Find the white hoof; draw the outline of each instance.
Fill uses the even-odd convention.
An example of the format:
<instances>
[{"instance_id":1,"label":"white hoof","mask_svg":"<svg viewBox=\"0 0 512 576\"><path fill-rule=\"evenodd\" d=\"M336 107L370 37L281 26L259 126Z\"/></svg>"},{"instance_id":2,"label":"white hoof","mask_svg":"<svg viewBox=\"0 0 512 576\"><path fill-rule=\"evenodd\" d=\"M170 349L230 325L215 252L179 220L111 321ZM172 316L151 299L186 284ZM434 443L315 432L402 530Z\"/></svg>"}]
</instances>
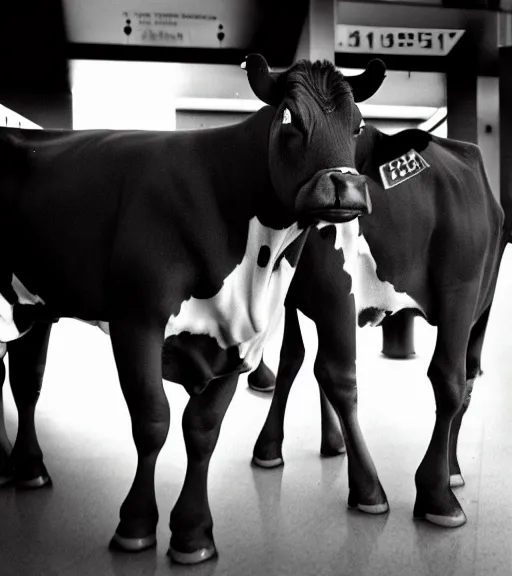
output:
<instances>
[{"instance_id":1,"label":"white hoof","mask_svg":"<svg viewBox=\"0 0 512 576\"><path fill-rule=\"evenodd\" d=\"M356 506L347 506L351 509L357 509L362 512L369 514L376 515L385 513L389 511L389 504L386 502L379 504L371 505L359 504Z\"/></svg>"},{"instance_id":2,"label":"white hoof","mask_svg":"<svg viewBox=\"0 0 512 576\"><path fill-rule=\"evenodd\" d=\"M450 476L450 487L454 488L459 487L465 486L465 482L461 474L454 474Z\"/></svg>"},{"instance_id":3,"label":"white hoof","mask_svg":"<svg viewBox=\"0 0 512 576\"><path fill-rule=\"evenodd\" d=\"M29 480L20 480L16 483L18 487L24 489L36 489L41 488L45 486L50 483L50 478L47 476L39 476Z\"/></svg>"},{"instance_id":4,"label":"white hoof","mask_svg":"<svg viewBox=\"0 0 512 576\"><path fill-rule=\"evenodd\" d=\"M254 464L259 467L264 468L270 469L271 468L275 468L284 465L284 461L281 457L269 460L264 460L260 459L255 456L253 456L253 464Z\"/></svg>"},{"instance_id":5,"label":"white hoof","mask_svg":"<svg viewBox=\"0 0 512 576\"><path fill-rule=\"evenodd\" d=\"M115 549L119 549L128 552L135 552L142 551L155 546L156 544L156 535L154 534L141 538L126 538L119 535L115 533L111 541L111 546Z\"/></svg>"},{"instance_id":6,"label":"white hoof","mask_svg":"<svg viewBox=\"0 0 512 576\"><path fill-rule=\"evenodd\" d=\"M448 516L425 513L423 519L435 525L448 528L455 528L463 525L467 522L467 518L464 512L462 512L455 516Z\"/></svg>"},{"instance_id":7,"label":"white hoof","mask_svg":"<svg viewBox=\"0 0 512 576\"><path fill-rule=\"evenodd\" d=\"M206 561L217 556L215 545L207 548L203 548L194 552L188 553L181 552L174 549L170 546L168 552L168 554L172 561L181 564L189 565L198 564Z\"/></svg>"}]
</instances>

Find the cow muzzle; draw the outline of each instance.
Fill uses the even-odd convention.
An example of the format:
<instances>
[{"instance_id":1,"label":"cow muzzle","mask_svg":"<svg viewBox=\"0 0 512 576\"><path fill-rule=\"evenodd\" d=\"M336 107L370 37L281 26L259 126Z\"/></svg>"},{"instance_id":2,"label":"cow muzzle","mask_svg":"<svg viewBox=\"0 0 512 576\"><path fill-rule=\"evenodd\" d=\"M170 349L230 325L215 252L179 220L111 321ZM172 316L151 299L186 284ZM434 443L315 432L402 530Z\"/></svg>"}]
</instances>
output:
<instances>
[{"instance_id":1,"label":"cow muzzle","mask_svg":"<svg viewBox=\"0 0 512 576\"><path fill-rule=\"evenodd\" d=\"M371 213L371 202L366 178L358 173L354 168L336 168L323 170L318 173L300 189L295 205L300 217L310 223L321 221L340 223L352 220L362 215Z\"/></svg>"}]
</instances>

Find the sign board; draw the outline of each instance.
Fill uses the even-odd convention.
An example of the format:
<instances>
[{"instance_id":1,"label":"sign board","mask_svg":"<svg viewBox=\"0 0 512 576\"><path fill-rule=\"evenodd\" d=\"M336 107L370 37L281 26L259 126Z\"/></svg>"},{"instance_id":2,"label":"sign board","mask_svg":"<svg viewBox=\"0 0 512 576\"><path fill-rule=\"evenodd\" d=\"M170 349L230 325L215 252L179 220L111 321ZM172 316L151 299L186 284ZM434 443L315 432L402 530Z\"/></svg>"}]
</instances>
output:
<instances>
[{"instance_id":1,"label":"sign board","mask_svg":"<svg viewBox=\"0 0 512 576\"><path fill-rule=\"evenodd\" d=\"M66 12L69 42L77 43L110 44L137 46L153 46L211 48L242 48L255 31L258 15L253 0L162 0L64 0Z\"/></svg>"},{"instance_id":2,"label":"sign board","mask_svg":"<svg viewBox=\"0 0 512 576\"><path fill-rule=\"evenodd\" d=\"M336 52L355 53L366 53L421 56L446 56L460 39L465 30L439 29L400 28L392 27L359 26L338 24L336 28Z\"/></svg>"}]
</instances>

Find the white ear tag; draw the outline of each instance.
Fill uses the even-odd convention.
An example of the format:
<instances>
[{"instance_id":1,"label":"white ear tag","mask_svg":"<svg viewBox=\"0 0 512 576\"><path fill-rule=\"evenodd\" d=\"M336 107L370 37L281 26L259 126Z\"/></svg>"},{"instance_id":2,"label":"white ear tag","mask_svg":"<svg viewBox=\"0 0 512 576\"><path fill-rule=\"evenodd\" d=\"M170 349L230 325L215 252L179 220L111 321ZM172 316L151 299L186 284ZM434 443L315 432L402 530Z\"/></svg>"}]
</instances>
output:
<instances>
[{"instance_id":1,"label":"white ear tag","mask_svg":"<svg viewBox=\"0 0 512 576\"><path fill-rule=\"evenodd\" d=\"M292 119L291 118L291 113L289 109L285 108L283 114L282 124L291 124Z\"/></svg>"}]
</instances>

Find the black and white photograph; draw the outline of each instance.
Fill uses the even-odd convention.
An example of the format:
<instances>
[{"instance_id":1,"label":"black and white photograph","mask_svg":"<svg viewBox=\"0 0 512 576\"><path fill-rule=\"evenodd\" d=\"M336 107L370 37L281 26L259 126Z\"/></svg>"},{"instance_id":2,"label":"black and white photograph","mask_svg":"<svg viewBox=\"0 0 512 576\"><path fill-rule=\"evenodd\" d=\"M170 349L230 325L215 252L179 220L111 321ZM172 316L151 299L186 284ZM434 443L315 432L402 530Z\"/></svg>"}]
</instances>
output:
<instances>
[{"instance_id":1,"label":"black and white photograph","mask_svg":"<svg viewBox=\"0 0 512 576\"><path fill-rule=\"evenodd\" d=\"M6 0L0 20L0 576L512 576L512 217L512 0Z\"/></svg>"}]
</instances>

